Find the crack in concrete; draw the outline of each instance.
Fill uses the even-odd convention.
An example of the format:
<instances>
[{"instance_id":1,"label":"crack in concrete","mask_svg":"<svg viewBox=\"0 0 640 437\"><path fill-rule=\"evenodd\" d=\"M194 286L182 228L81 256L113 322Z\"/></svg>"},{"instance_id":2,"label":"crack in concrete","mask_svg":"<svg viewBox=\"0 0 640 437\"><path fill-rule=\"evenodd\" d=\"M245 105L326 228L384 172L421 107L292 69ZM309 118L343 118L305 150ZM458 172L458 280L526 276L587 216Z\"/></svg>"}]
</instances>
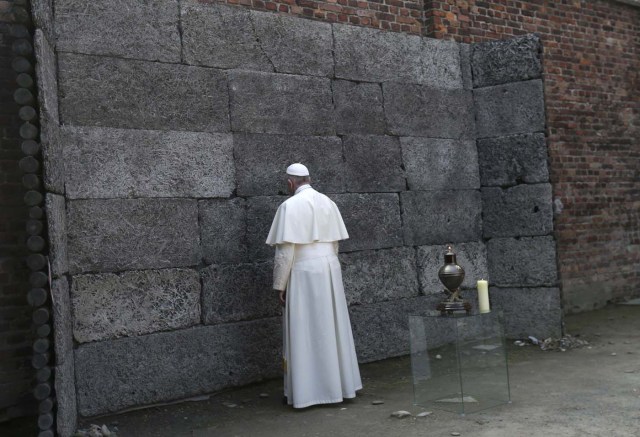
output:
<instances>
[{"instance_id":1,"label":"crack in concrete","mask_svg":"<svg viewBox=\"0 0 640 437\"><path fill-rule=\"evenodd\" d=\"M277 72L276 66L271 58L266 51L258 34L257 29L255 25L254 17L252 11L249 11L248 15L249 21L251 25L255 40L262 53L270 64L273 72Z\"/></svg>"}]
</instances>

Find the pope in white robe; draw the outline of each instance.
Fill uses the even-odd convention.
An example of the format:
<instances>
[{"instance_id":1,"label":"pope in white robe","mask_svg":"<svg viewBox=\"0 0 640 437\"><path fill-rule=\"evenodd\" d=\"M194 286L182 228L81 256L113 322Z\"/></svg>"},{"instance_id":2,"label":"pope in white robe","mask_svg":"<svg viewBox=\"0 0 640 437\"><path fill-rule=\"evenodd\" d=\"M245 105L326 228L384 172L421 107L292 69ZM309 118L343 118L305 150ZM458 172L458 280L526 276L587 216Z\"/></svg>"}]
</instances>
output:
<instances>
[{"instance_id":1,"label":"pope in white robe","mask_svg":"<svg viewBox=\"0 0 640 437\"><path fill-rule=\"evenodd\" d=\"M353 398L362 386L342 280L341 268L338 258L338 241L349 238L339 210L334 202L311 187L308 169L303 164L293 164L287 168L289 191L294 195L281 204L276 213L266 243L276 246L274 265L274 289L279 291L280 299L285 306L283 314L283 348L284 390L288 404L297 409L313 405L341 402L345 398Z\"/></svg>"}]
</instances>

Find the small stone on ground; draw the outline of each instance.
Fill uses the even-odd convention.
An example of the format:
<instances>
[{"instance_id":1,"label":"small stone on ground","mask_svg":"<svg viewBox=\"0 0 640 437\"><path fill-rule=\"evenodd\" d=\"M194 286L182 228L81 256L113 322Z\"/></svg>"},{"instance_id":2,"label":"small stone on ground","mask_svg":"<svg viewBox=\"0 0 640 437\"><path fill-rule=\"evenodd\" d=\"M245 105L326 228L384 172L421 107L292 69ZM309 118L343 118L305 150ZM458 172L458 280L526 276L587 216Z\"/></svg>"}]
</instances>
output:
<instances>
[{"instance_id":1,"label":"small stone on ground","mask_svg":"<svg viewBox=\"0 0 640 437\"><path fill-rule=\"evenodd\" d=\"M391 414L392 417L401 418L403 418L411 416L411 413L407 411L403 410L399 410L392 413Z\"/></svg>"},{"instance_id":2,"label":"small stone on ground","mask_svg":"<svg viewBox=\"0 0 640 437\"><path fill-rule=\"evenodd\" d=\"M376 400L372 401L372 404L375 405L379 405L384 404L384 401L380 400Z\"/></svg>"}]
</instances>

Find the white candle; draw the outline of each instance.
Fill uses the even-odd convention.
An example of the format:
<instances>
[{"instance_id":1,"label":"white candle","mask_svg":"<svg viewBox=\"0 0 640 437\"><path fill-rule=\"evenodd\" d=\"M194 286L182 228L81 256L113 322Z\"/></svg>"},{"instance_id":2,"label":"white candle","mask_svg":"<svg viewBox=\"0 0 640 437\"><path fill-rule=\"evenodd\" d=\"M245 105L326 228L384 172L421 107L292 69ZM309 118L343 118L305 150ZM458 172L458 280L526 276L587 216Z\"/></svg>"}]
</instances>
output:
<instances>
[{"instance_id":1,"label":"white candle","mask_svg":"<svg viewBox=\"0 0 640 437\"><path fill-rule=\"evenodd\" d=\"M488 280L478 280L477 283L478 296L479 312L482 313L486 313L490 312L490 308L488 290Z\"/></svg>"}]
</instances>

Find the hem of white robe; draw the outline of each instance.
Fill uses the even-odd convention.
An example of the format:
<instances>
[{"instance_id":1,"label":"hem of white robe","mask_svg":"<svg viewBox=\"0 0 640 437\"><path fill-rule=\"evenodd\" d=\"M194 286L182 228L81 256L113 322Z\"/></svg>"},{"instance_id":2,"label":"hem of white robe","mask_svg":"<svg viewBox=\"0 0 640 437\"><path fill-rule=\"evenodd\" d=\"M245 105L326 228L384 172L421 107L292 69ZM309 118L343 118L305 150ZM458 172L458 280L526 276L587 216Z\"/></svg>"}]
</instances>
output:
<instances>
[{"instance_id":1,"label":"hem of white robe","mask_svg":"<svg viewBox=\"0 0 640 437\"><path fill-rule=\"evenodd\" d=\"M302 404L288 403L295 408L305 408L313 405L337 403L341 402L345 399L351 399L357 397L355 392L362 389L362 384L354 389L353 393L350 393L341 397L329 400L318 400L310 401L306 403Z\"/></svg>"}]
</instances>

